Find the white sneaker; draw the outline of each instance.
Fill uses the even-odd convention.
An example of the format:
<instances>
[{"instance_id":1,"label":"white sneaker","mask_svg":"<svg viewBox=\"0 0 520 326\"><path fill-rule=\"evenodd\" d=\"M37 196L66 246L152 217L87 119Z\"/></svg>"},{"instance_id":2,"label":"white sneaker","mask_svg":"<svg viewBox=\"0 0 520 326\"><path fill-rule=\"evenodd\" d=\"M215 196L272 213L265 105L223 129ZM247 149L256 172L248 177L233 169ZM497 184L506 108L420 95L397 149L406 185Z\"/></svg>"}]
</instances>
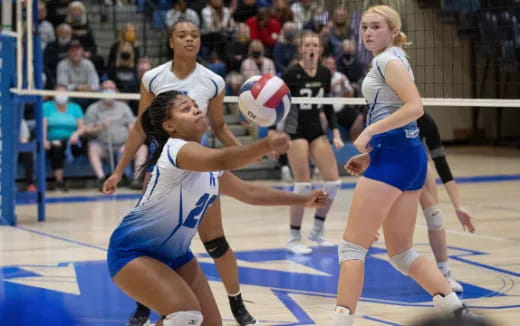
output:
<instances>
[{"instance_id":1,"label":"white sneaker","mask_svg":"<svg viewBox=\"0 0 520 326\"><path fill-rule=\"evenodd\" d=\"M324 233L322 232L316 232L312 231L308 234L307 238L311 241L315 242L317 245L322 246L334 246L337 245L329 241L324 238Z\"/></svg>"},{"instance_id":2,"label":"white sneaker","mask_svg":"<svg viewBox=\"0 0 520 326\"><path fill-rule=\"evenodd\" d=\"M286 182L290 182L292 181L291 172L289 166L282 166L281 171L281 177L282 181Z\"/></svg>"},{"instance_id":3,"label":"white sneaker","mask_svg":"<svg viewBox=\"0 0 520 326\"><path fill-rule=\"evenodd\" d=\"M456 280L451 276L451 271L448 272L448 273L444 275L445 277L448 281L450 286L454 292L458 293L462 293L463 291L463 286Z\"/></svg>"},{"instance_id":4,"label":"white sneaker","mask_svg":"<svg viewBox=\"0 0 520 326\"><path fill-rule=\"evenodd\" d=\"M306 245L300 240L302 239L292 239L288 241L287 248L291 253L298 255L307 255L312 253L312 249Z\"/></svg>"}]
</instances>

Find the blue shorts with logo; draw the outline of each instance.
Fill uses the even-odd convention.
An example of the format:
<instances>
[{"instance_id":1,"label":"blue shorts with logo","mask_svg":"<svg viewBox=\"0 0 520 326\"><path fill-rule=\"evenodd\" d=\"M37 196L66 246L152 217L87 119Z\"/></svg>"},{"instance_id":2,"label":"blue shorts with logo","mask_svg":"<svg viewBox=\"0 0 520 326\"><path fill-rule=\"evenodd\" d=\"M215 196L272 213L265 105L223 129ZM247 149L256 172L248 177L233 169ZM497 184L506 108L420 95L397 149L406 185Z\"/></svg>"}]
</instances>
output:
<instances>
[{"instance_id":1,"label":"blue shorts with logo","mask_svg":"<svg viewBox=\"0 0 520 326\"><path fill-rule=\"evenodd\" d=\"M372 149L370 153L370 164L363 176L367 178L383 182L404 191L420 190L424 185L427 173L427 158L424 146L419 137L419 130L416 128L404 127L380 134L374 136L370 143Z\"/></svg>"}]
</instances>

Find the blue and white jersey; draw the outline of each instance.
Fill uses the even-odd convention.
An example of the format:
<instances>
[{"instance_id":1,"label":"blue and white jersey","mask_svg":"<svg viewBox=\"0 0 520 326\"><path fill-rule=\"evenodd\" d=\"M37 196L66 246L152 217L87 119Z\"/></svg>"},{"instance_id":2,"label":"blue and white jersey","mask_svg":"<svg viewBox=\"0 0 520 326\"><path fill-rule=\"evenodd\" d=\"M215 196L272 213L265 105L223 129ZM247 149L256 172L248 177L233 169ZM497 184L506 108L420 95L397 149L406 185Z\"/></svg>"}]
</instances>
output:
<instances>
[{"instance_id":1,"label":"blue and white jersey","mask_svg":"<svg viewBox=\"0 0 520 326\"><path fill-rule=\"evenodd\" d=\"M124 252L140 252L156 258L169 261L177 258L188 252L191 241L206 210L215 200L218 195L218 179L223 172L197 172L179 169L176 162L178 152L187 142L183 140L170 138L166 144L157 163L154 168L145 192L135 208L131 210L116 229L111 238L110 247L116 248L120 255Z\"/></svg>"},{"instance_id":2,"label":"blue and white jersey","mask_svg":"<svg viewBox=\"0 0 520 326\"><path fill-rule=\"evenodd\" d=\"M404 51L399 47L390 47L373 58L371 68L365 78L362 85L362 92L364 97L368 103L367 125L371 124L385 118L400 108L403 104L399 97L385 81L385 70L386 66L390 61L397 60L401 61L408 70L413 80L414 77L412 69ZM407 129L417 129L415 121L404 127Z\"/></svg>"},{"instance_id":3,"label":"blue and white jersey","mask_svg":"<svg viewBox=\"0 0 520 326\"><path fill-rule=\"evenodd\" d=\"M197 63L194 71L189 76L184 79L178 79L172 71L172 61L168 62L148 71L143 75L142 80L143 85L147 91L156 96L161 93L174 90L191 97L197 104L202 111L206 114L209 101L221 93L225 87L225 82L222 77L202 65Z\"/></svg>"}]
</instances>

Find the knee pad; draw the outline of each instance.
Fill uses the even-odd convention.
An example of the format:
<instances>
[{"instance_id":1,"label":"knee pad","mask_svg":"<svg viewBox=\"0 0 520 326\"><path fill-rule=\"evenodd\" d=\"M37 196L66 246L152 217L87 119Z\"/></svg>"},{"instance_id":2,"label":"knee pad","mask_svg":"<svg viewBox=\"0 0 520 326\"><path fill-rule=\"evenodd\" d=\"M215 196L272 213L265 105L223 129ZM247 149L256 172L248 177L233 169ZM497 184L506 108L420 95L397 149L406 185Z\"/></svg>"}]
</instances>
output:
<instances>
[{"instance_id":1,"label":"knee pad","mask_svg":"<svg viewBox=\"0 0 520 326\"><path fill-rule=\"evenodd\" d=\"M328 193L328 198L329 200L333 200L335 197L341 185L341 181L340 180L337 180L333 181L325 181L323 185L323 189Z\"/></svg>"},{"instance_id":2,"label":"knee pad","mask_svg":"<svg viewBox=\"0 0 520 326\"><path fill-rule=\"evenodd\" d=\"M229 245L225 237L226 236L224 236L208 241L204 242L204 246L209 255L214 259L222 257L228 250L229 249Z\"/></svg>"},{"instance_id":3,"label":"knee pad","mask_svg":"<svg viewBox=\"0 0 520 326\"><path fill-rule=\"evenodd\" d=\"M408 275L409 270L414 261L418 258L418 254L416 252L413 248L411 248L397 255L391 256L390 259L391 264L404 275Z\"/></svg>"},{"instance_id":4,"label":"knee pad","mask_svg":"<svg viewBox=\"0 0 520 326\"><path fill-rule=\"evenodd\" d=\"M427 227L429 231L436 231L444 229L442 213L438 206L439 205L434 205L434 206L423 209L423 213L425 217L427 223Z\"/></svg>"},{"instance_id":5,"label":"knee pad","mask_svg":"<svg viewBox=\"0 0 520 326\"><path fill-rule=\"evenodd\" d=\"M361 246L351 242L342 239L338 246L338 255L340 265L343 261L354 260L359 260L364 262L368 249L364 248Z\"/></svg>"},{"instance_id":6,"label":"knee pad","mask_svg":"<svg viewBox=\"0 0 520 326\"><path fill-rule=\"evenodd\" d=\"M297 194L305 195L311 192L312 188L312 184L309 182L295 182L293 192Z\"/></svg>"},{"instance_id":7,"label":"knee pad","mask_svg":"<svg viewBox=\"0 0 520 326\"><path fill-rule=\"evenodd\" d=\"M200 311L179 311L166 316L163 322L163 326L201 326L203 319L203 317Z\"/></svg>"}]
</instances>

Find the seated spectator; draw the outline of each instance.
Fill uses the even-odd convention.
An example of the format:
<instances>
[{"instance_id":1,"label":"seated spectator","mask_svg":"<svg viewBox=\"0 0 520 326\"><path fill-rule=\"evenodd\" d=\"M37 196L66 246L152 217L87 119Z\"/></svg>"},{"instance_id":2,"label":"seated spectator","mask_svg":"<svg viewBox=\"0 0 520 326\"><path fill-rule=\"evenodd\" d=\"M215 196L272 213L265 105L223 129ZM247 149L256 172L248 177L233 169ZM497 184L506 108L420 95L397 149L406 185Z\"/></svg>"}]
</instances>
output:
<instances>
[{"instance_id":1,"label":"seated spectator","mask_svg":"<svg viewBox=\"0 0 520 326\"><path fill-rule=\"evenodd\" d=\"M251 40L260 40L263 44L265 48L265 52L267 57L272 57L273 49L279 34L281 30L281 26L279 22L273 18L271 16L268 8L259 8L258 11L257 16L252 17L247 20L246 23L249 27L250 31Z\"/></svg>"},{"instance_id":2,"label":"seated spectator","mask_svg":"<svg viewBox=\"0 0 520 326\"><path fill-rule=\"evenodd\" d=\"M54 100L46 101L43 105L43 130L44 146L48 153L47 154L51 161L51 167L53 171L56 183L54 187L68 192L68 188L63 177L65 158L71 159L71 156L79 156L81 153L82 145L80 139L84 132L83 113L80 106L78 104L70 102L66 94L54 96ZM68 89L63 86L57 86L55 90L64 91Z\"/></svg>"},{"instance_id":3,"label":"seated spectator","mask_svg":"<svg viewBox=\"0 0 520 326\"><path fill-rule=\"evenodd\" d=\"M38 4L38 14L39 24L38 28L41 41L41 48L43 51L48 44L55 41L56 39L54 26L50 22L46 20L47 12L46 4L40 1Z\"/></svg>"},{"instance_id":4,"label":"seated spectator","mask_svg":"<svg viewBox=\"0 0 520 326\"><path fill-rule=\"evenodd\" d=\"M340 104L332 104L337 117L338 124L344 128L348 132L350 141L353 142L361 132L363 128L364 117L360 109L356 106L348 106ZM331 56L324 58L323 65L328 68L332 75L330 90L331 88L330 97L354 97L354 90L350 84L349 79L343 74L337 71L336 70L336 64L335 59Z\"/></svg>"},{"instance_id":5,"label":"seated spectator","mask_svg":"<svg viewBox=\"0 0 520 326\"><path fill-rule=\"evenodd\" d=\"M247 56L250 40L250 36L249 27L244 23L240 23L236 25L234 37L230 44L228 45L226 53L226 60L228 71L240 71L241 63Z\"/></svg>"},{"instance_id":6,"label":"seated spectator","mask_svg":"<svg viewBox=\"0 0 520 326\"><path fill-rule=\"evenodd\" d=\"M108 59L107 64L108 71L115 66L118 58L118 56L121 52L120 48L122 44L128 44L128 43L132 46L133 60L136 67L140 56L139 49L136 43L137 37L137 30L135 25L131 23L126 23L120 30L119 34L119 38L111 47Z\"/></svg>"},{"instance_id":7,"label":"seated spectator","mask_svg":"<svg viewBox=\"0 0 520 326\"><path fill-rule=\"evenodd\" d=\"M257 6L256 0L243 0L238 6L236 10L233 15L234 21L237 22L244 23L248 19L251 17L256 16L258 7Z\"/></svg>"},{"instance_id":8,"label":"seated spectator","mask_svg":"<svg viewBox=\"0 0 520 326\"><path fill-rule=\"evenodd\" d=\"M98 189L101 191L103 183L106 177L102 161L104 159L108 159L113 170L118 159L122 156L124 145L131 129L136 119L129 107L126 103L111 99L102 99L90 105L86 111L85 120L87 133L92 137L88 145L88 154L90 163L98 181ZM138 150L135 157L135 171L138 172L146 160L148 151L146 146L142 145ZM102 83L102 92L106 94L114 94L118 91L115 84L111 79ZM133 188L141 189L142 185L142 181L138 178L132 176L131 170L126 170L125 174L128 179L132 180L131 184Z\"/></svg>"},{"instance_id":9,"label":"seated spectator","mask_svg":"<svg viewBox=\"0 0 520 326\"><path fill-rule=\"evenodd\" d=\"M123 92L128 92L130 93L139 91L139 82L137 74L137 63L136 54L132 45L132 44L126 41L120 41L115 55L116 57L113 65L109 67L108 75L116 84L119 90Z\"/></svg>"},{"instance_id":10,"label":"seated spectator","mask_svg":"<svg viewBox=\"0 0 520 326\"><path fill-rule=\"evenodd\" d=\"M312 15L317 5L313 0L301 0L294 2L291 6L291 10L294 16L294 21L297 25L298 30L302 30L304 24L312 19Z\"/></svg>"},{"instance_id":11,"label":"seated spectator","mask_svg":"<svg viewBox=\"0 0 520 326\"><path fill-rule=\"evenodd\" d=\"M342 42L353 37L349 27L347 23L347 14L346 9L342 8L337 8L334 12L333 18L332 25L329 32L327 42L325 45L326 49L326 54L331 55L337 57L341 55L342 47Z\"/></svg>"},{"instance_id":12,"label":"seated spectator","mask_svg":"<svg viewBox=\"0 0 520 326\"><path fill-rule=\"evenodd\" d=\"M70 24L72 28L72 38L80 41L85 50L84 57L89 59L94 65L100 76L105 73L104 68L105 70L104 58L97 54L97 46L91 29L88 23L87 14L85 7L81 1L74 1L70 3L67 13L66 22Z\"/></svg>"},{"instance_id":13,"label":"seated spectator","mask_svg":"<svg viewBox=\"0 0 520 326\"><path fill-rule=\"evenodd\" d=\"M273 5L271 9L271 17L278 21L282 27L285 23L290 21L294 21L294 17L293 13L290 8L290 5L289 0L274 0Z\"/></svg>"},{"instance_id":14,"label":"seated spectator","mask_svg":"<svg viewBox=\"0 0 520 326\"><path fill-rule=\"evenodd\" d=\"M271 74L275 75L276 73L274 64L272 60L264 56L264 48L263 43L257 40L253 40L249 46L248 57L242 62L241 69L241 74L246 80L251 77L256 75Z\"/></svg>"},{"instance_id":15,"label":"seated spectator","mask_svg":"<svg viewBox=\"0 0 520 326\"><path fill-rule=\"evenodd\" d=\"M327 26L327 22L328 14L323 7L320 6L315 8L313 14L312 19L306 22L303 26L303 30L308 30L318 34L322 34L322 29L326 27Z\"/></svg>"},{"instance_id":16,"label":"seated spectator","mask_svg":"<svg viewBox=\"0 0 520 326\"><path fill-rule=\"evenodd\" d=\"M234 22L230 12L229 8L225 7L222 0L209 0L208 4L202 11L202 17L201 40L203 45L201 49L201 55L204 59L208 60L213 50L215 50L221 59L226 55L224 50L226 43L228 34L232 32L234 27Z\"/></svg>"},{"instance_id":17,"label":"seated spectator","mask_svg":"<svg viewBox=\"0 0 520 326\"><path fill-rule=\"evenodd\" d=\"M273 56L276 70L278 74L282 74L291 63L296 59L298 50L297 45L297 33L296 24L293 22L287 22L283 27L282 32L280 35L279 39L274 48Z\"/></svg>"},{"instance_id":18,"label":"seated spectator","mask_svg":"<svg viewBox=\"0 0 520 326\"><path fill-rule=\"evenodd\" d=\"M54 89L56 85L56 72L58 63L67 57L68 48L71 40L72 34L72 30L69 24L64 23L57 26L57 40L53 42L49 43L45 49L43 56L44 64L44 71L47 79L46 86L47 89Z\"/></svg>"},{"instance_id":19,"label":"seated spectator","mask_svg":"<svg viewBox=\"0 0 520 326\"><path fill-rule=\"evenodd\" d=\"M187 20L192 22L200 28L200 19L196 11L187 7L187 0L177 0L174 7L167 12L166 17L166 23L168 27L170 27L179 20Z\"/></svg>"},{"instance_id":20,"label":"seated spectator","mask_svg":"<svg viewBox=\"0 0 520 326\"><path fill-rule=\"evenodd\" d=\"M360 93L360 85L362 79L366 73L366 69L362 62L359 59L357 55L357 49L355 41L351 40L344 40L342 44L342 52L338 58L336 56L337 70L347 76L350 81L353 88L356 96Z\"/></svg>"},{"instance_id":21,"label":"seated spectator","mask_svg":"<svg viewBox=\"0 0 520 326\"><path fill-rule=\"evenodd\" d=\"M58 65L57 70L57 83L60 85L67 85L68 91L97 91L99 88L99 78L94 66L90 60L83 57L83 48L80 42L76 40L72 40L69 44L67 54L67 58L63 59ZM76 100L84 109L90 103L90 99L78 99Z\"/></svg>"},{"instance_id":22,"label":"seated spectator","mask_svg":"<svg viewBox=\"0 0 520 326\"><path fill-rule=\"evenodd\" d=\"M72 0L51 0L45 3L48 11L48 19L54 27L55 27L65 22L67 14L68 7Z\"/></svg>"}]
</instances>

